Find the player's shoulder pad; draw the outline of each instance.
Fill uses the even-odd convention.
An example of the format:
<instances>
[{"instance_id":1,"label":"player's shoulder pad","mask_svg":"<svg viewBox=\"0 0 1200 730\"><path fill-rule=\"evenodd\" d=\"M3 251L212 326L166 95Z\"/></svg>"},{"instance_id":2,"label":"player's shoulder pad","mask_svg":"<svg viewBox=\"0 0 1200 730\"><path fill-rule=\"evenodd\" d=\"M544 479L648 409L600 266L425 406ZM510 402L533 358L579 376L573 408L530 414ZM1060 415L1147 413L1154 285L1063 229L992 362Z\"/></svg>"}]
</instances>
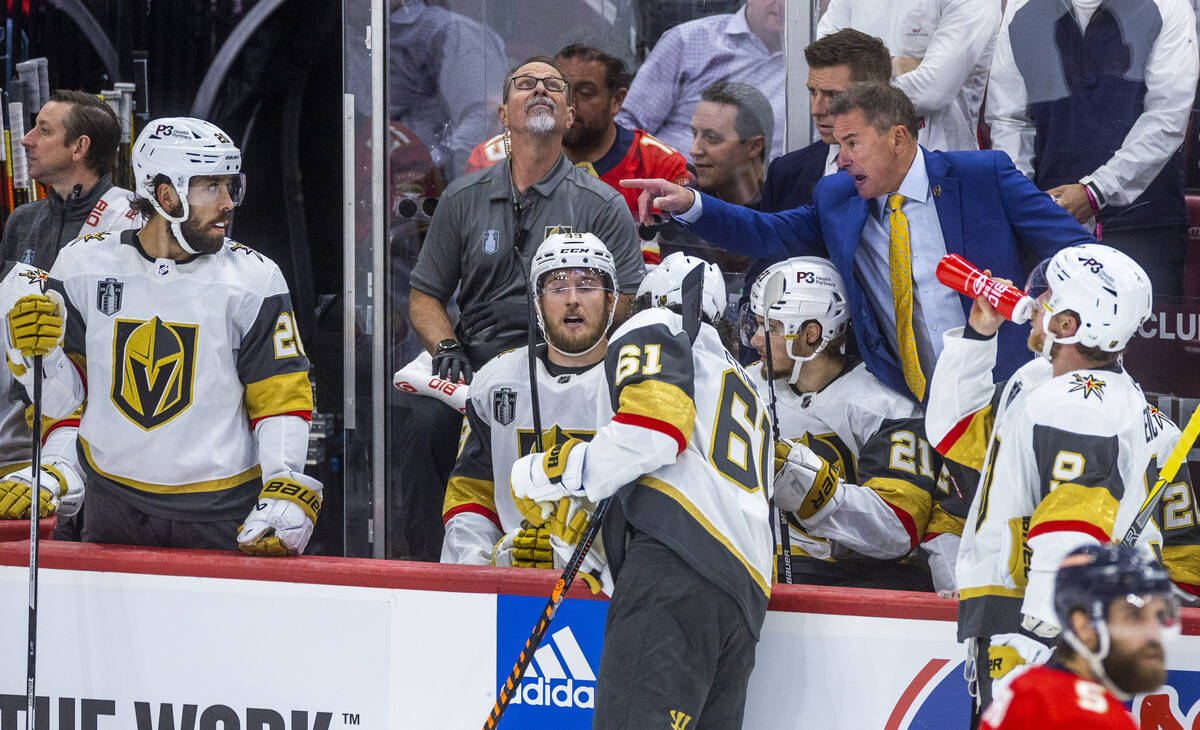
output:
<instances>
[{"instance_id":1,"label":"player's shoulder pad","mask_svg":"<svg viewBox=\"0 0 1200 730\"><path fill-rule=\"evenodd\" d=\"M29 293L41 293L49 279L48 273L28 264L17 262L10 262L11 267L3 274L3 286L21 290L18 296L23 296Z\"/></svg>"},{"instance_id":2,"label":"player's shoulder pad","mask_svg":"<svg viewBox=\"0 0 1200 730\"><path fill-rule=\"evenodd\" d=\"M248 257L253 257L260 262L267 260L262 254L247 246L235 240L226 238L224 242L224 248L231 253L235 253Z\"/></svg>"},{"instance_id":3,"label":"player's shoulder pad","mask_svg":"<svg viewBox=\"0 0 1200 730\"><path fill-rule=\"evenodd\" d=\"M666 308L655 307L637 312L619 327L613 334L610 340L610 347L627 334L638 329L658 326L665 327L672 335L683 331L682 316Z\"/></svg>"},{"instance_id":4,"label":"player's shoulder pad","mask_svg":"<svg viewBox=\"0 0 1200 730\"><path fill-rule=\"evenodd\" d=\"M513 348L500 353L482 365L472 379L469 393L480 393L482 398L492 386L504 383L516 383L524 386L522 390L528 389L528 364L526 348Z\"/></svg>"},{"instance_id":5,"label":"player's shoulder pad","mask_svg":"<svg viewBox=\"0 0 1200 730\"><path fill-rule=\"evenodd\" d=\"M119 242L119 231L106 231L102 232L94 232L85 234L74 239L67 244L64 249L90 244L94 244L106 242L113 243Z\"/></svg>"},{"instance_id":6,"label":"player's shoulder pad","mask_svg":"<svg viewBox=\"0 0 1200 730\"><path fill-rule=\"evenodd\" d=\"M920 409L911 399L890 388L869 371L864 363L861 362L835 382L837 389L843 394L850 409L888 419L901 419L920 415Z\"/></svg>"},{"instance_id":7,"label":"player's shoulder pad","mask_svg":"<svg viewBox=\"0 0 1200 730\"><path fill-rule=\"evenodd\" d=\"M1107 435L1123 430L1130 419L1140 419L1144 398L1125 373L1105 370L1077 370L1057 376L1035 388L1025 400L1026 415L1031 422L1073 432Z\"/></svg>"},{"instance_id":8,"label":"player's shoulder pad","mask_svg":"<svg viewBox=\"0 0 1200 730\"><path fill-rule=\"evenodd\" d=\"M237 241L227 238L220 250L211 255L212 262L223 270L222 279L227 282L254 292L260 296L288 295L289 291L286 281L278 265L269 257Z\"/></svg>"}]
</instances>

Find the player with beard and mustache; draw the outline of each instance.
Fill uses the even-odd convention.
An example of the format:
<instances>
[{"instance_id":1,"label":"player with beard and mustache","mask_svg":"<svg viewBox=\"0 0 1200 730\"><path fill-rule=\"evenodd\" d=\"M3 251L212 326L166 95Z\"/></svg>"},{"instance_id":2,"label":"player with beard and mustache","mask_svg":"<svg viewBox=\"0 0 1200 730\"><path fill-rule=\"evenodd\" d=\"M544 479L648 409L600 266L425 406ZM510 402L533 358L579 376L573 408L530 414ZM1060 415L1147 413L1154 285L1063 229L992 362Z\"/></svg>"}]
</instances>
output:
<instances>
[{"instance_id":1,"label":"player with beard and mustache","mask_svg":"<svg viewBox=\"0 0 1200 730\"><path fill-rule=\"evenodd\" d=\"M1166 681L1163 639L1180 631L1179 608L1165 570L1157 562L1140 554L1136 549L1118 545L1089 546L1072 552L1057 571L1055 586L1055 609L1063 630L1053 654L1046 664L1016 671L995 687L995 698L983 717L981 727L987 730L1071 730L1078 728L1124 730L1138 727L1120 702L1130 700L1135 694L1154 691Z\"/></svg>"},{"instance_id":2,"label":"player with beard and mustache","mask_svg":"<svg viewBox=\"0 0 1200 730\"><path fill-rule=\"evenodd\" d=\"M11 310L10 366L27 389L32 381L33 355L44 355L43 415L56 420L46 431L62 444L60 429L78 431L67 443L86 477L82 539L87 542L233 550L259 555L299 554L308 543L321 505L322 484L303 473L313 404L306 357L284 278L275 262L227 236L232 214L246 191L240 150L220 128L195 118L163 118L148 123L134 144L135 206L149 218L141 229L85 235L63 248L51 273L64 292L25 296ZM42 333L39 342L21 341L24 332ZM3 481L0 493L10 491L10 481Z\"/></svg>"},{"instance_id":3,"label":"player with beard and mustache","mask_svg":"<svg viewBox=\"0 0 1200 730\"><path fill-rule=\"evenodd\" d=\"M527 348L518 348L497 356L475 374L470 388L466 415L471 429L447 487L443 511L445 530L441 562L522 567L563 568L588 519L593 506L583 500L564 498L555 512L539 525L526 522L508 487L511 465L522 455L538 450L533 429ZM531 271L538 323L547 343L536 353L541 423L545 431L543 449L572 437L589 441L596 428L597 400L607 388L603 364L616 301L616 269L611 255L601 240L591 233L558 233L546 238L533 257ZM602 555L593 549L584 568L599 577L604 566Z\"/></svg>"},{"instance_id":4,"label":"player with beard and mustache","mask_svg":"<svg viewBox=\"0 0 1200 730\"><path fill-rule=\"evenodd\" d=\"M621 192L633 215L637 214L637 190L619 187L619 180L626 177L660 177L685 185L690 180L686 160L683 155L643 130L624 127L614 121L627 93L630 77L622 61L596 48L580 44L571 44L559 51L555 59L571 89L571 103L575 111L575 120L565 131L562 142L563 151L571 162ZM477 145L469 157L464 174L486 168L507 157L506 134L501 134ZM655 257L647 263L658 263Z\"/></svg>"}]
</instances>

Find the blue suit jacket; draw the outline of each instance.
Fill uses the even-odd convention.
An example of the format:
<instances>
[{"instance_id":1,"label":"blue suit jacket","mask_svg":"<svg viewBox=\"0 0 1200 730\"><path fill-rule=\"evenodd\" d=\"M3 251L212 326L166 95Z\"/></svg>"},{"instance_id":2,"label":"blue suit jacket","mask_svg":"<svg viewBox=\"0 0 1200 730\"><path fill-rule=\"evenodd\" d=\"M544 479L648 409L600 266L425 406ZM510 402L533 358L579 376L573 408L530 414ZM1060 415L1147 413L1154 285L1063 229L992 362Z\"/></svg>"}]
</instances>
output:
<instances>
[{"instance_id":1,"label":"blue suit jacket","mask_svg":"<svg viewBox=\"0 0 1200 730\"><path fill-rule=\"evenodd\" d=\"M1006 154L995 151L928 152L921 147L947 252L959 254L975 265L1023 286L1029 269L1065 246L1096 241L1075 219L1015 168ZM862 357L871 372L898 392L909 394L896 355L891 352L855 272L854 257L868 213L868 201L858 196L850 176L841 172L822 178L815 187L813 204L773 214L753 211L703 195L703 213L691 228L709 242L748 256L777 259L803 255L828 256L842 274L846 284L853 325ZM1005 323L1001 328L995 380L1006 379L1031 356L1025 343L1029 327ZM970 312L971 300L962 296L964 316ZM882 300L890 303L890 294L884 294Z\"/></svg>"}]
</instances>

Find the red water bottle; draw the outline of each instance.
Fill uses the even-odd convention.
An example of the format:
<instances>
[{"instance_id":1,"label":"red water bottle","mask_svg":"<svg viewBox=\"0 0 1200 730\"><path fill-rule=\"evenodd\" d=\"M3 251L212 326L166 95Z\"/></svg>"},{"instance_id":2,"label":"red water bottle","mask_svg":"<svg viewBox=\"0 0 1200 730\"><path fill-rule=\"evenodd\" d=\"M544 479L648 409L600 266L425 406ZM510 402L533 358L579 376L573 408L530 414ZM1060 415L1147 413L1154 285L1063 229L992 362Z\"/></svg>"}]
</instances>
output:
<instances>
[{"instance_id":1,"label":"red water bottle","mask_svg":"<svg viewBox=\"0 0 1200 730\"><path fill-rule=\"evenodd\" d=\"M1034 304L1034 300L1023 291L1015 287L1000 282L986 275L979 269L956 254L948 254L939 261L936 270L936 276L941 283L973 299L982 296L1006 319L1018 324L1025 323L1031 319Z\"/></svg>"}]
</instances>

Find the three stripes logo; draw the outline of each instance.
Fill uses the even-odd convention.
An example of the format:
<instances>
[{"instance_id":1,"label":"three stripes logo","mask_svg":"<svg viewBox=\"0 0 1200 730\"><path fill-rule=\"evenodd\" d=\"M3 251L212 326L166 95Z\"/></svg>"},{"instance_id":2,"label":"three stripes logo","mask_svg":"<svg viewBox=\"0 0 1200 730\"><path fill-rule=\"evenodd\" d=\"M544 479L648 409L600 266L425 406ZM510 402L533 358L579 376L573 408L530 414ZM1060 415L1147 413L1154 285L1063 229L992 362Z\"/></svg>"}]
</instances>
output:
<instances>
[{"instance_id":1,"label":"three stripes logo","mask_svg":"<svg viewBox=\"0 0 1200 730\"><path fill-rule=\"evenodd\" d=\"M596 676L569 625L550 634L550 641L544 641L536 651L519 688L514 694L511 704L547 707L574 708L593 708Z\"/></svg>"}]
</instances>

